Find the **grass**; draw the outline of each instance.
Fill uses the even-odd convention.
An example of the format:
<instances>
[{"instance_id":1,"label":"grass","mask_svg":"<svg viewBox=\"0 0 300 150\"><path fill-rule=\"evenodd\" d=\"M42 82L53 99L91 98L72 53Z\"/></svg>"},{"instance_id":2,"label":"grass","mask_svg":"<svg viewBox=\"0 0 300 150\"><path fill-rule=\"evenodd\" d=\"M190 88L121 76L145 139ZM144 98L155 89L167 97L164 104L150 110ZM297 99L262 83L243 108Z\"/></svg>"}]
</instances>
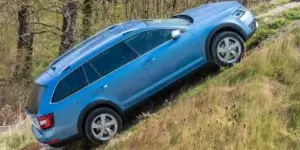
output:
<instances>
[{"instance_id":1,"label":"grass","mask_svg":"<svg viewBox=\"0 0 300 150\"><path fill-rule=\"evenodd\" d=\"M32 144L36 141L35 140L30 130L27 130L30 128L28 122L26 122L26 124L21 126L16 129L11 129L13 130L4 133L0 133L0 149L6 150L21 149L27 146L28 145Z\"/></svg>"},{"instance_id":2,"label":"grass","mask_svg":"<svg viewBox=\"0 0 300 150\"><path fill-rule=\"evenodd\" d=\"M129 131L125 134L132 134L124 137L116 138L117 142L112 141L108 146L101 148L110 149L218 149L300 149L300 127L300 104L299 100L300 96L300 66L300 54L294 50L298 39L295 34L288 34L284 39L280 37L263 46L261 50L253 53L242 62L234 67L225 70L216 77L209 79L203 84L197 86L181 94L174 104L165 108L154 114L137 125L135 130Z\"/></svg>"},{"instance_id":3,"label":"grass","mask_svg":"<svg viewBox=\"0 0 300 150\"><path fill-rule=\"evenodd\" d=\"M248 40L246 44L246 45L248 48L252 48L260 44L260 42L269 37L277 33L282 28L290 24L292 21L300 19L300 8L296 8L288 10L285 11L279 16L275 18L263 18L258 20L258 21L260 25L257 31L253 36L253 37Z\"/></svg>"},{"instance_id":4,"label":"grass","mask_svg":"<svg viewBox=\"0 0 300 150\"><path fill-rule=\"evenodd\" d=\"M290 2L290 0L278 0L272 3L268 2L255 3L252 5L250 5L250 7L254 14L257 15L267 12L267 11L276 7L280 5L282 5Z\"/></svg>"}]
</instances>

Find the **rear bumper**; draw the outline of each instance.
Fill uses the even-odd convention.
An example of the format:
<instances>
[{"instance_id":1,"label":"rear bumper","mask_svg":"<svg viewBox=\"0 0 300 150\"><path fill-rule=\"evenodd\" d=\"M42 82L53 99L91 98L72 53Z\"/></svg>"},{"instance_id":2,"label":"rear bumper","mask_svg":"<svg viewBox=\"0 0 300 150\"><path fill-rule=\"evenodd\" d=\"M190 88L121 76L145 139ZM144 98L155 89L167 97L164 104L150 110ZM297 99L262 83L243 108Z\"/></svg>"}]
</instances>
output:
<instances>
[{"instance_id":1,"label":"rear bumper","mask_svg":"<svg viewBox=\"0 0 300 150\"><path fill-rule=\"evenodd\" d=\"M72 143L81 139L82 139L81 135L79 134L77 134L68 138L64 139L52 144L47 144L50 146L56 148L62 147Z\"/></svg>"},{"instance_id":2,"label":"rear bumper","mask_svg":"<svg viewBox=\"0 0 300 150\"><path fill-rule=\"evenodd\" d=\"M50 129L42 131L42 130L35 128L37 127L32 126L31 128L32 132L35 137L37 141L44 145L48 145L52 147L60 147L64 146L73 142L81 139L82 138L80 134L78 133L74 135L69 136L65 138L61 138L61 136L54 134L58 132L59 131L55 131L55 128Z\"/></svg>"},{"instance_id":3,"label":"rear bumper","mask_svg":"<svg viewBox=\"0 0 300 150\"><path fill-rule=\"evenodd\" d=\"M41 129L37 126L35 126L36 122L33 120L36 120L37 116L36 114L32 112L28 109L25 109L25 113L30 120L31 122L31 130L33 134L37 141L39 141L41 144L48 145L55 147L60 147L75 141L81 138L78 131L77 132L77 127L75 122L71 121L73 119L69 118L68 122L62 122L59 117L65 118L67 118L61 115L57 115L55 125L54 127L44 130Z\"/></svg>"}]
</instances>

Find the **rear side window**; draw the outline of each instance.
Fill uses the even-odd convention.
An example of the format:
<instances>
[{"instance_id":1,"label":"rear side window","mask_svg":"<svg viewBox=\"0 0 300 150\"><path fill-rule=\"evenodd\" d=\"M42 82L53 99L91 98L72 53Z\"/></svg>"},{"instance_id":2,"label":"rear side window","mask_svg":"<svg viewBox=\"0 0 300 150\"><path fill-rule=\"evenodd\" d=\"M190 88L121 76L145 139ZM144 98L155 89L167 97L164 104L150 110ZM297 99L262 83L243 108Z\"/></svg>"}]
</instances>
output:
<instances>
[{"instance_id":1,"label":"rear side window","mask_svg":"<svg viewBox=\"0 0 300 150\"><path fill-rule=\"evenodd\" d=\"M138 54L131 50L132 49L125 44L126 43L121 42L119 43L100 54L95 57L92 59L91 59L89 63L91 64L93 68L95 68L98 73L102 76L104 76L108 74L122 66L129 62L138 57Z\"/></svg>"},{"instance_id":2,"label":"rear side window","mask_svg":"<svg viewBox=\"0 0 300 150\"><path fill-rule=\"evenodd\" d=\"M72 72L59 82L56 88L52 98L52 102L58 102L65 98L81 89L87 85L88 83L82 67L80 67L78 68Z\"/></svg>"},{"instance_id":3,"label":"rear side window","mask_svg":"<svg viewBox=\"0 0 300 150\"><path fill-rule=\"evenodd\" d=\"M171 39L171 30L154 30L150 31L147 31L136 34L129 38L124 41L125 43L136 51L141 55L151 50L168 41Z\"/></svg>"}]
</instances>

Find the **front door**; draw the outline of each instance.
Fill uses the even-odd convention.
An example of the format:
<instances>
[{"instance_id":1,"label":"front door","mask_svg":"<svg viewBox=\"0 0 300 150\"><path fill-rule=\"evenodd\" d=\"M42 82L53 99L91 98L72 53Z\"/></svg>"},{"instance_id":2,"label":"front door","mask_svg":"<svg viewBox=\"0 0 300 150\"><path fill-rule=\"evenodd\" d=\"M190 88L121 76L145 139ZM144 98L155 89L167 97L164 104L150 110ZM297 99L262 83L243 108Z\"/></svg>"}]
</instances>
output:
<instances>
[{"instance_id":1,"label":"front door","mask_svg":"<svg viewBox=\"0 0 300 150\"><path fill-rule=\"evenodd\" d=\"M124 42L138 52L144 54L144 66L148 71L152 80L152 85L158 85L162 84L166 82L171 82L177 78L180 74L185 73L191 68L196 66L203 61L200 48L199 48L193 35L187 32L182 32L180 36L175 39L171 38L172 29L161 29L157 30L152 30L141 33L134 38L135 41L131 40Z\"/></svg>"}]
</instances>

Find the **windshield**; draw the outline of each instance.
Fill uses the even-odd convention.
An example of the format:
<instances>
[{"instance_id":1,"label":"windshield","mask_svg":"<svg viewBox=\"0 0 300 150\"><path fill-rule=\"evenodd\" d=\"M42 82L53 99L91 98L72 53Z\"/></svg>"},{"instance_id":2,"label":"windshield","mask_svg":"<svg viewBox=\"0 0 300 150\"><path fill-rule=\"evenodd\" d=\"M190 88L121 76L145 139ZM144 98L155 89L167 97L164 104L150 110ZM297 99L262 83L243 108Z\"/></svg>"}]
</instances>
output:
<instances>
[{"instance_id":1,"label":"windshield","mask_svg":"<svg viewBox=\"0 0 300 150\"><path fill-rule=\"evenodd\" d=\"M189 20L184 18L171 18L169 19L160 19L148 20L144 20L144 22L148 25L160 25L175 26L188 26L192 24L193 23Z\"/></svg>"},{"instance_id":2,"label":"windshield","mask_svg":"<svg viewBox=\"0 0 300 150\"><path fill-rule=\"evenodd\" d=\"M45 87L37 84L35 84L32 89L31 93L27 101L27 108L33 113L37 113L41 99L42 94L44 93Z\"/></svg>"}]
</instances>

